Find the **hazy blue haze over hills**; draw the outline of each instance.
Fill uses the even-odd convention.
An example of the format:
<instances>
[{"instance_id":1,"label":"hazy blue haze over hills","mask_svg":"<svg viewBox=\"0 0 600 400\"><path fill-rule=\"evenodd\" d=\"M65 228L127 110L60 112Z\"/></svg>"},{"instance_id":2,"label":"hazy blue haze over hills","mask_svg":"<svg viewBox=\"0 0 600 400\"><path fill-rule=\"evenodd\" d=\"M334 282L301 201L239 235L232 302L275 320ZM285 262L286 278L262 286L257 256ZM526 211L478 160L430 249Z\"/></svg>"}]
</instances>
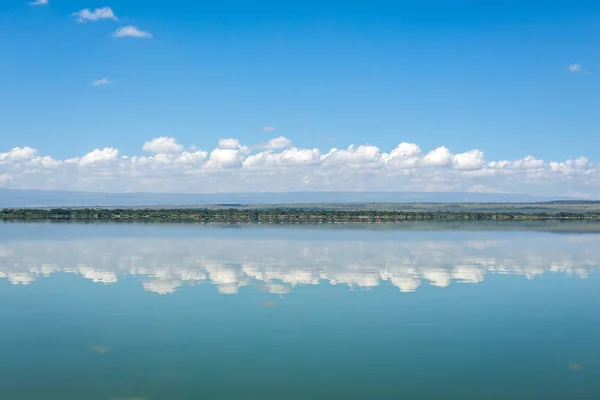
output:
<instances>
[{"instance_id":1,"label":"hazy blue haze over hills","mask_svg":"<svg viewBox=\"0 0 600 400\"><path fill-rule=\"evenodd\" d=\"M0 207L56 207L79 206L153 206L157 205L174 206L213 204L277 204L310 203L365 202L534 202L573 199L566 197L553 197L535 196L520 194L497 194L450 192L293 192L279 193L275 192L253 193L219 193L201 194L169 193L111 193L52 191L21 190L0 189Z\"/></svg>"}]
</instances>

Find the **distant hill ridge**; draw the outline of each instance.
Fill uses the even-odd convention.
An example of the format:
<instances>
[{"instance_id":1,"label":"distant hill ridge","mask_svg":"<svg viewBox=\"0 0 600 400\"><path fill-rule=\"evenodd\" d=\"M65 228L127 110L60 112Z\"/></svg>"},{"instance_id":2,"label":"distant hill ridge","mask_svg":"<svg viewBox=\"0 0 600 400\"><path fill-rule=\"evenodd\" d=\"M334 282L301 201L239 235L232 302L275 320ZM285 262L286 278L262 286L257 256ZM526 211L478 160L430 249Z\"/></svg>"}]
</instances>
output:
<instances>
[{"instance_id":1,"label":"distant hill ridge","mask_svg":"<svg viewBox=\"0 0 600 400\"><path fill-rule=\"evenodd\" d=\"M74 191L51 191L0 189L0 208L33 207L111 207L120 206L129 207L152 206L166 206L221 205L236 206L263 204L342 203L364 203L425 202L455 203L462 202L482 203L531 202L594 203L589 201L566 197L535 196L523 194L496 194L453 192L274 192L252 193L213 193L201 194L179 193L109 193Z\"/></svg>"},{"instance_id":2,"label":"distant hill ridge","mask_svg":"<svg viewBox=\"0 0 600 400\"><path fill-rule=\"evenodd\" d=\"M548 203L555 204L600 204L600 200L551 200L553 201L548 201Z\"/></svg>"}]
</instances>

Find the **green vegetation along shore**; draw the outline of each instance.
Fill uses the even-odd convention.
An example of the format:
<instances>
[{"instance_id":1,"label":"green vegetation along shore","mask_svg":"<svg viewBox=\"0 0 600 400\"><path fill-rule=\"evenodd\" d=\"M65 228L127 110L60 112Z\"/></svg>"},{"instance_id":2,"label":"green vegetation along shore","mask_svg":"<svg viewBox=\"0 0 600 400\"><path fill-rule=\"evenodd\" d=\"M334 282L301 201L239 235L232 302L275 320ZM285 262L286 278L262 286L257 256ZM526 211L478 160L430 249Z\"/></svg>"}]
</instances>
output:
<instances>
[{"instance_id":1,"label":"green vegetation along shore","mask_svg":"<svg viewBox=\"0 0 600 400\"><path fill-rule=\"evenodd\" d=\"M600 212L522 212L506 211L500 208L496 211L477 212L473 211L390 211L368 210L298 209L288 208L256 209L233 208L189 209L111 209L85 208L83 209L8 209L0 210L0 220L13 221L130 221L220 223L224 224L243 223L297 224L350 223L392 223L404 221L426 220L437 221L492 220L573 220L600 221Z\"/></svg>"}]
</instances>

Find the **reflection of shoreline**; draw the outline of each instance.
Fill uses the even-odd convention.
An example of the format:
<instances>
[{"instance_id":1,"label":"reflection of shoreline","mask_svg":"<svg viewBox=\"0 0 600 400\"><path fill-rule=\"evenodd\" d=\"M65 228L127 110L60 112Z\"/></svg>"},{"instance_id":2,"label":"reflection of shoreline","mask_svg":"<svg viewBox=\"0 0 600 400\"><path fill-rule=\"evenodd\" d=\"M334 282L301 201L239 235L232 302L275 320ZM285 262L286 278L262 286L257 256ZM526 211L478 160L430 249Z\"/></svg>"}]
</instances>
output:
<instances>
[{"instance_id":1,"label":"reflection of shoreline","mask_svg":"<svg viewBox=\"0 0 600 400\"><path fill-rule=\"evenodd\" d=\"M78 226L83 227L96 225L105 227L110 226L114 227L119 226L124 227L147 226L166 228L197 229L195 228L221 230L233 229L256 230L271 230L300 231L313 230L322 231L423 231L462 231L466 232L475 231L519 231L544 232L562 234L593 234L600 233L600 221L574 220L498 220L494 221L486 220L451 221L412 220L400 221L396 223L374 224L359 223L345 224L283 224L273 225L266 223L235 224L219 223L202 223L186 221L176 222L114 221L60 221L31 221L27 222L6 220L0 220L0 226L36 226L45 227Z\"/></svg>"},{"instance_id":2,"label":"reflection of shoreline","mask_svg":"<svg viewBox=\"0 0 600 400\"><path fill-rule=\"evenodd\" d=\"M206 282L216 285L220 293L237 293L240 287L257 282L269 292L284 295L298 285L328 284L367 288L388 282L405 292L412 292L425 283L444 288L454 282L481 283L487 274L514 274L532 278L539 274L560 272L584 278L600 263L600 235L497 234L484 240L470 240L481 235L462 235L460 239L441 238L434 232L420 234L417 240L386 241L384 235L378 240L317 240L313 234L300 240L244 237L121 237L96 237L73 240L37 240L0 242L0 278L7 278L11 283L25 285L56 272L75 273L95 282L107 284L117 283L121 275L140 275L145 290L163 294L173 293L182 285Z\"/></svg>"}]
</instances>

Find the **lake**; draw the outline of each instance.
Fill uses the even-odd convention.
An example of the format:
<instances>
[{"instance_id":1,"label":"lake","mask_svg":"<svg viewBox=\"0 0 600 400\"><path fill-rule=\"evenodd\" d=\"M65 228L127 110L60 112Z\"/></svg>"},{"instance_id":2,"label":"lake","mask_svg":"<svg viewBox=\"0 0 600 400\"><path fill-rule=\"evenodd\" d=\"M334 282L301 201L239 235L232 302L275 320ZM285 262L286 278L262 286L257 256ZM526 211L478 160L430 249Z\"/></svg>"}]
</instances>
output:
<instances>
[{"instance_id":1,"label":"lake","mask_svg":"<svg viewBox=\"0 0 600 400\"><path fill-rule=\"evenodd\" d=\"M581 223L471 223L420 223L389 226L249 226L237 227L192 225L0 223L0 400L14 400L309 399L600 399L600 224Z\"/></svg>"}]
</instances>

